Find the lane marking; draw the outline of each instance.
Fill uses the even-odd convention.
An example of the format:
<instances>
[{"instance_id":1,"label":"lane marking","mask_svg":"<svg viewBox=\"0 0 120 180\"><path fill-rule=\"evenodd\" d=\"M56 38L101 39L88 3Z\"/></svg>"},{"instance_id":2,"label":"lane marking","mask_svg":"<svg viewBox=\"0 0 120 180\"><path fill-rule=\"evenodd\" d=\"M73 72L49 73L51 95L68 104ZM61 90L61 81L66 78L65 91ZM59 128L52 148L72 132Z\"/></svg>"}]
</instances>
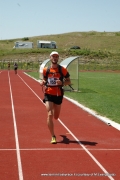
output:
<instances>
[{"instance_id":1,"label":"lane marking","mask_svg":"<svg viewBox=\"0 0 120 180\"><path fill-rule=\"evenodd\" d=\"M9 70L8 72L9 85L10 91L11 102L12 108L13 122L14 128L15 138L16 148L17 158L18 166L19 180L23 180L23 174L21 160L20 154L19 143L17 129L16 120L14 107L13 98L11 85L10 80Z\"/></svg>"},{"instance_id":2,"label":"lane marking","mask_svg":"<svg viewBox=\"0 0 120 180\"><path fill-rule=\"evenodd\" d=\"M59 118L58 120L63 126L72 136L78 143L85 151L91 158L100 168L105 174L109 174L107 171L99 162L88 150L83 144L82 146L82 144L77 138L65 125ZM39 97L29 86L22 78L18 75L22 81L26 84L29 89L37 96L44 105L45 105L41 99L42 98L39 98ZM114 179L111 175L107 177L111 180L115 180Z\"/></svg>"},{"instance_id":3,"label":"lane marking","mask_svg":"<svg viewBox=\"0 0 120 180\"><path fill-rule=\"evenodd\" d=\"M79 140L67 127L68 126L64 126L66 125L59 119L58 120L63 126L72 136L78 143L85 151L93 160L100 168L105 174L109 174L106 169L101 165L103 164L99 164L101 163L92 155L93 154L89 152L89 151ZM112 176L107 177L111 180L114 180Z\"/></svg>"},{"instance_id":4,"label":"lane marking","mask_svg":"<svg viewBox=\"0 0 120 180\"><path fill-rule=\"evenodd\" d=\"M34 93L36 97L37 97L44 105L43 100L41 100L41 99L30 87L20 76L21 75L18 75L19 77L24 83L33 93L33 95Z\"/></svg>"},{"instance_id":5,"label":"lane marking","mask_svg":"<svg viewBox=\"0 0 120 180\"><path fill-rule=\"evenodd\" d=\"M82 148L32 148L26 149L28 148L22 148L18 150L23 151L40 151L38 150L42 151L46 150L44 151L52 151L50 150L56 151L57 150L62 151L66 150L64 151L72 151L70 150L75 151L79 150L78 151L80 150L83 151L85 150L81 147ZM120 149L114 149L100 148L96 149L98 148L93 149L95 148L87 148L87 150L94 151L120 151ZM16 149L0 149L0 151L16 151Z\"/></svg>"}]
</instances>

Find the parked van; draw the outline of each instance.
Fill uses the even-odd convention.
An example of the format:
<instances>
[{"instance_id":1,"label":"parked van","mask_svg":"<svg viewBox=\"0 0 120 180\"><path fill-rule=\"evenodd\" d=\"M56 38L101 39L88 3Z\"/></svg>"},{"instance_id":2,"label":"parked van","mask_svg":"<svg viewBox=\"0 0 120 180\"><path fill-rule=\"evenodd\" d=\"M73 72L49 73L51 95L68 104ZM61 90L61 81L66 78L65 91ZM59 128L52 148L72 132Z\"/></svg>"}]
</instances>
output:
<instances>
[{"instance_id":1,"label":"parked van","mask_svg":"<svg viewBox=\"0 0 120 180\"><path fill-rule=\"evenodd\" d=\"M56 49L57 48L56 43L55 41L49 41L37 40L37 47L40 48L49 48Z\"/></svg>"}]
</instances>

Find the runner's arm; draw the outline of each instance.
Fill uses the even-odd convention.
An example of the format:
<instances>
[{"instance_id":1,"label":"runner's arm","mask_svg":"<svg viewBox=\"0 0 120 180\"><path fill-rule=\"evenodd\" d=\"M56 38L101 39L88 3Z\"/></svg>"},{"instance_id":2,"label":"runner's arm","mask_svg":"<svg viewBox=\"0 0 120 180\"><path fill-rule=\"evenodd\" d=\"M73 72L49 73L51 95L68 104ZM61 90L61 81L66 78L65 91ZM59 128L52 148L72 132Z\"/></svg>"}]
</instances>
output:
<instances>
[{"instance_id":1,"label":"runner's arm","mask_svg":"<svg viewBox=\"0 0 120 180\"><path fill-rule=\"evenodd\" d=\"M63 82L63 86L70 85L71 83L71 81L69 77L67 78L65 78Z\"/></svg>"}]
</instances>

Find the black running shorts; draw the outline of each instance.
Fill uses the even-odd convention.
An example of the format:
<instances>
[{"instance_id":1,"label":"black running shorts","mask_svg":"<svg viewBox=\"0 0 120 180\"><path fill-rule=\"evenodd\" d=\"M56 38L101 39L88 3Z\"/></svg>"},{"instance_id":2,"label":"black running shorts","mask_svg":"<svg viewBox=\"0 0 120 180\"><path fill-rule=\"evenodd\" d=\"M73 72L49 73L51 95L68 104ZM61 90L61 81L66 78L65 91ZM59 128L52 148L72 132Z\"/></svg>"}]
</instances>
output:
<instances>
[{"instance_id":1,"label":"black running shorts","mask_svg":"<svg viewBox=\"0 0 120 180\"><path fill-rule=\"evenodd\" d=\"M59 96L47 94L46 93L43 100L44 104L46 101L50 101L58 105L60 105L62 103L63 97L64 96Z\"/></svg>"}]
</instances>

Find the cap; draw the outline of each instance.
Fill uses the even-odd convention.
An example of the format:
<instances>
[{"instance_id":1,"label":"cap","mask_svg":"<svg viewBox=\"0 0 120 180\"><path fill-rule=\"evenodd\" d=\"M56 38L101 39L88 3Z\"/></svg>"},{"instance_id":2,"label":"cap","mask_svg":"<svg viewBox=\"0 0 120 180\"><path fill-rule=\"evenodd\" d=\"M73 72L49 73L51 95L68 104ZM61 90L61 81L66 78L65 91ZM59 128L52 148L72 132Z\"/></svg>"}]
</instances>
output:
<instances>
[{"instance_id":1,"label":"cap","mask_svg":"<svg viewBox=\"0 0 120 180\"><path fill-rule=\"evenodd\" d=\"M54 55L55 54L59 56L59 53L55 51L51 52L50 56Z\"/></svg>"}]
</instances>

